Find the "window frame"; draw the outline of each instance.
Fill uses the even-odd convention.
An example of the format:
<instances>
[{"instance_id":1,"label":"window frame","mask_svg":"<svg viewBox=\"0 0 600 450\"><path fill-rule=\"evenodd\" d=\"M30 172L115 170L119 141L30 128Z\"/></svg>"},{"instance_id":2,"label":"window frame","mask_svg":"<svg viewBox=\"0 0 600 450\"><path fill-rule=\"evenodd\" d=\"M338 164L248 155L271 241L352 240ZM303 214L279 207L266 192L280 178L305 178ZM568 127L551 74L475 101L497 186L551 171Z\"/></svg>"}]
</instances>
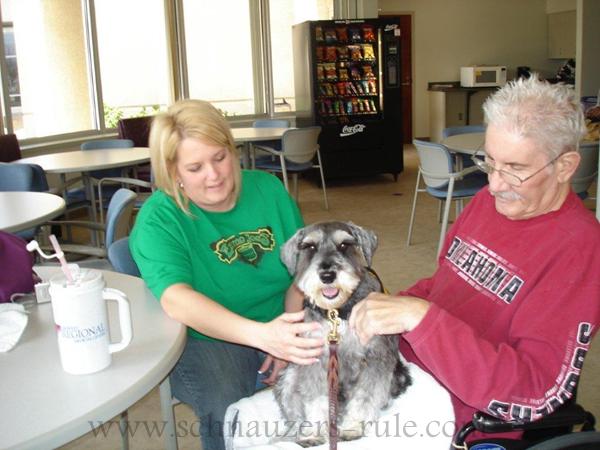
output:
<instances>
[{"instance_id":1,"label":"window frame","mask_svg":"<svg viewBox=\"0 0 600 450\"><path fill-rule=\"evenodd\" d=\"M265 111L247 115L236 115L227 119L233 124L249 124L254 119L268 117L295 117L295 111L275 112L273 77L273 64L271 52L271 42L269 0L249 0L252 58L254 62L252 69L255 111ZM63 148L71 143L75 145L88 137L103 135L111 136L116 134L116 128L107 128L104 119L104 105L100 67L95 9L95 0L81 0L86 54L90 84L89 93L93 128L76 132L34 137L24 139L20 142L24 148L42 146L46 147ZM170 102L189 97L189 84L186 53L183 0L163 0L166 34L166 45L169 53L167 62L170 84ZM8 92L8 75L2 75L0 97L1 104L0 131L8 133L14 132L11 108ZM0 66L3 74L7 74L7 64L4 52L4 33L0 37ZM0 23L5 26L3 19L0 5Z\"/></svg>"}]
</instances>

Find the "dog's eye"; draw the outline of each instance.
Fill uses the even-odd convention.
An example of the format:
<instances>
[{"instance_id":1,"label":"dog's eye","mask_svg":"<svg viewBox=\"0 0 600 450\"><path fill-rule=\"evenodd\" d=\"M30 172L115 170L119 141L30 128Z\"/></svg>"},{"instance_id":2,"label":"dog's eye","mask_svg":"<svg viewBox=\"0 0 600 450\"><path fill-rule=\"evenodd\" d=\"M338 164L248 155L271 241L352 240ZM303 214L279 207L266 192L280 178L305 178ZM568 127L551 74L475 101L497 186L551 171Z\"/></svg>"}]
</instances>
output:
<instances>
[{"instance_id":1,"label":"dog's eye","mask_svg":"<svg viewBox=\"0 0 600 450\"><path fill-rule=\"evenodd\" d=\"M299 247L300 250L305 250L316 251L317 249L316 244L309 242L303 242Z\"/></svg>"},{"instance_id":2,"label":"dog's eye","mask_svg":"<svg viewBox=\"0 0 600 450\"><path fill-rule=\"evenodd\" d=\"M349 242L342 242L338 245L338 249L341 251L345 251L351 247L352 247L353 243Z\"/></svg>"}]
</instances>

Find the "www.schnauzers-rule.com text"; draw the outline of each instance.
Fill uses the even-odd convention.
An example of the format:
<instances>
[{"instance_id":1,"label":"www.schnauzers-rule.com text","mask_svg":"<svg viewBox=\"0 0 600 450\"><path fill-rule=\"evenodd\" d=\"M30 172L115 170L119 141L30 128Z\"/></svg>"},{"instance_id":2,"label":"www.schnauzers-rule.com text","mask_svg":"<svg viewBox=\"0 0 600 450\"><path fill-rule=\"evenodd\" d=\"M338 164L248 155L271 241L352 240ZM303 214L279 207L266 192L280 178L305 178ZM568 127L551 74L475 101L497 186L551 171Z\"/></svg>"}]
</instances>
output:
<instances>
[{"instance_id":1,"label":"www.schnauzers-rule.com text","mask_svg":"<svg viewBox=\"0 0 600 450\"><path fill-rule=\"evenodd\" d=\"M237 422L226 422L225 432L227 436L253 438L265 438L269 439L305 437L309 436L317 429L327 430L327 423L321 423L285 421L249 421L245 423ZM434 420L421 424L411 420L401 422L399 417L396 413L393 420L363 423L364 436L377 437L394 437L399 438L424 437L453 436L455 425L453 421L442 422ZM155 437L160 438L165 435L167 422L162 421L128 421L126 432L132 438L140 433L149 438ZM199 437L200 421L176 421L175 428L175 433L178 438L189 436ZM98 422L88 421L94 437L107 437L113 428L120 434L119 423L115 421L103 422ZM210 432L220 435L224 434L223 422L210 422Z\"/></svg>"}]
</instances>

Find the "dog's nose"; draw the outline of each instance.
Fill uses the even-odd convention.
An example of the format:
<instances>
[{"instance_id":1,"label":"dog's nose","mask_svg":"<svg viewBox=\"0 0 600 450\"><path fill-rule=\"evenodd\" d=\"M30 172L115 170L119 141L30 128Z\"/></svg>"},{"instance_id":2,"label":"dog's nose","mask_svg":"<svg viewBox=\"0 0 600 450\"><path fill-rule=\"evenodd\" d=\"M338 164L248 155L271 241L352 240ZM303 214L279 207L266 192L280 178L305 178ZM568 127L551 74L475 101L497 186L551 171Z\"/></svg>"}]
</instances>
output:
<instances>
[{"instance_id":1,"label":"dog's nose","mask_svg":"<svg viewBox=\"0 0 600 450\"><path fill-rule=\"evenodd\" d=\"M322 282L328 284L332 283L336 278L336 273L333 271L323 271L319 273L319 276Z\"/></svg>"}]
</instances>

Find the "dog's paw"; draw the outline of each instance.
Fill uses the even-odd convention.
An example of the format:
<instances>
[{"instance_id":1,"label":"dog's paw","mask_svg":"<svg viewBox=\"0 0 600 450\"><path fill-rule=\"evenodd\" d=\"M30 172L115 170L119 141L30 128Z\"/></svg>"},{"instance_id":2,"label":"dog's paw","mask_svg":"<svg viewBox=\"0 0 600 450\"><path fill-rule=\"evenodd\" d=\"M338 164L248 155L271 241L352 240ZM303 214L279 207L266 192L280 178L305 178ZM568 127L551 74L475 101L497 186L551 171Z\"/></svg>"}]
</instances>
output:
<instances>
[{"instance_id":1,"label":"dog's paw","mask_svg":"<svg viewBox=\"0 0 600 450\"><path fill-rule=\"evenodd\" d=\"M364 431L362 426L359 425L351 428L345 427L347 428L340 429L339 434L339 439L342 441L347 441L359 439L363 437Z\"/></svg>"},{"instance_id":2,"label":"dog's paw","mask_svg":"<svg viewBox=\"0 0 600 450\"><path fill-rule=\"evenodd\" d=\"M312 437L301 438L297 440L296 441L297 444L304 448L306 448L321 445L325 443L326 439L322 437L318 437L310 436Z\"/></svg>"}]
</instances>

